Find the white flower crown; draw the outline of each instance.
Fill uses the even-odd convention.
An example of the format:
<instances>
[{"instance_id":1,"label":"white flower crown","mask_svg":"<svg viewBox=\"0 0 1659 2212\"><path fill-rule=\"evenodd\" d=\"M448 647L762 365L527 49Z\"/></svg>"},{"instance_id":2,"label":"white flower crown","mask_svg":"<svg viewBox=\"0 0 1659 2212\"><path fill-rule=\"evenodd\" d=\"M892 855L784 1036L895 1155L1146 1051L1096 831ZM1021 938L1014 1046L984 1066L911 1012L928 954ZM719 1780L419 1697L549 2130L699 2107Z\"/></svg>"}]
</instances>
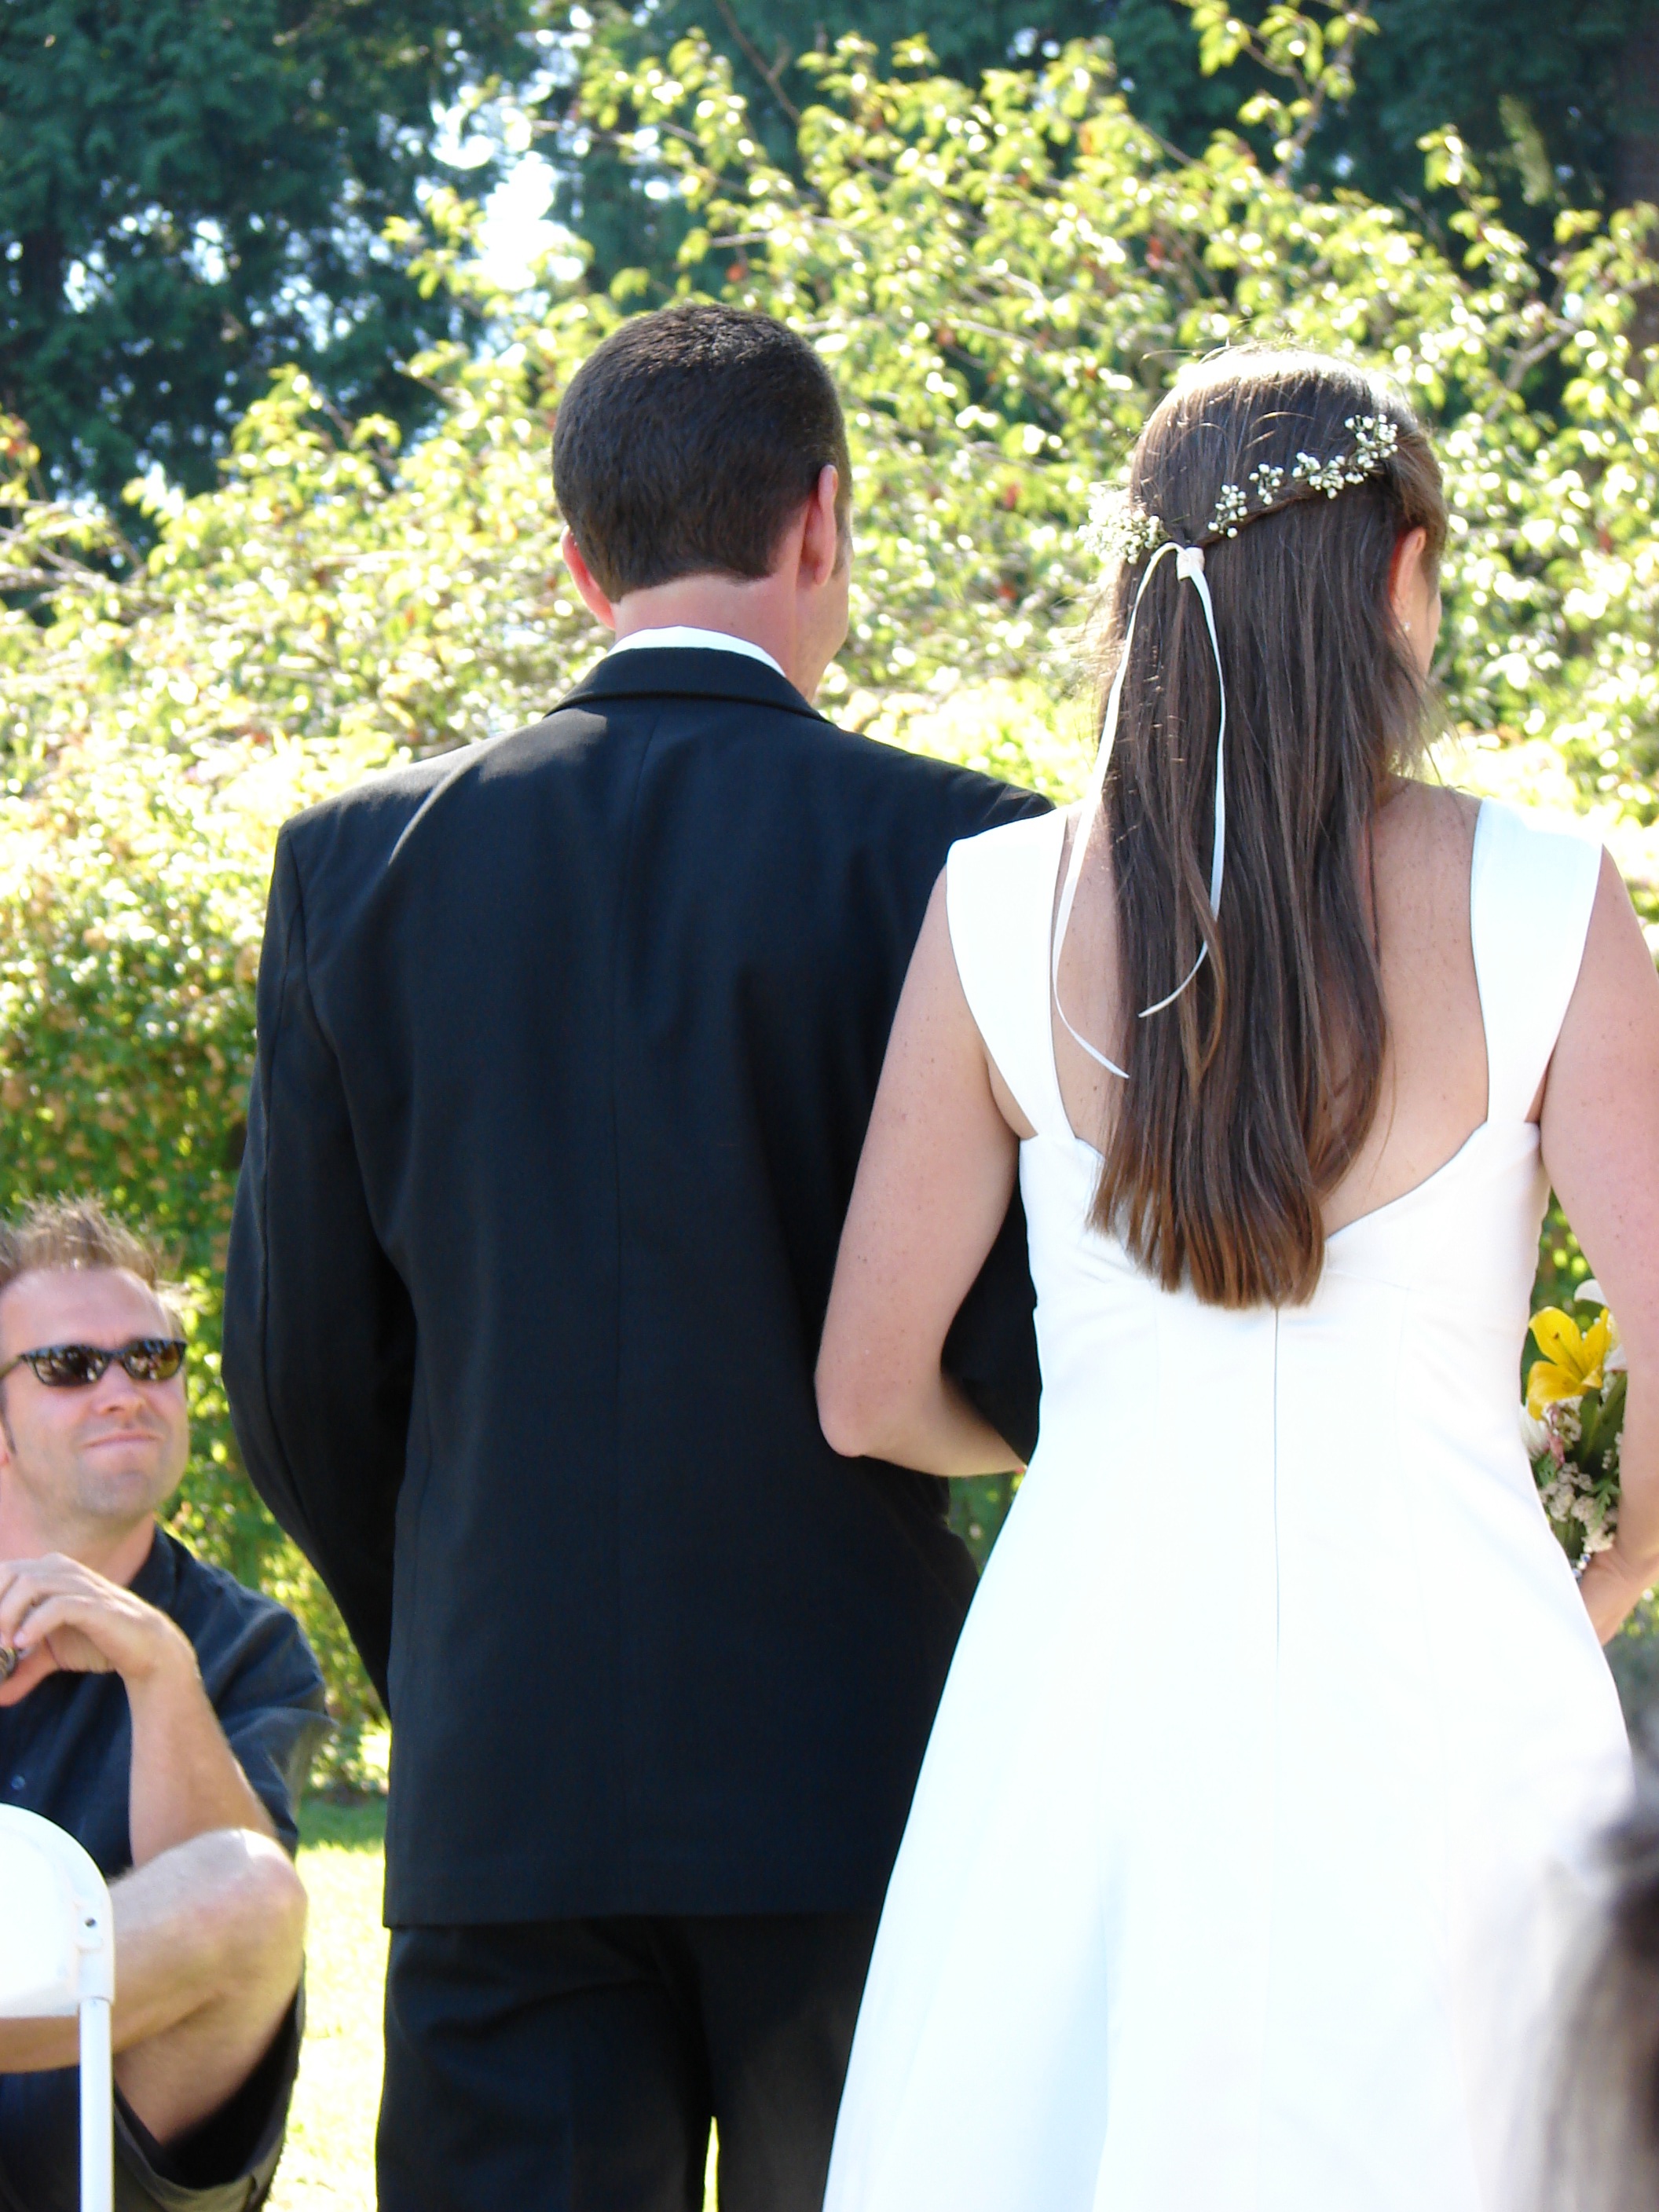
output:
<instances>
[{"instance_id":1,"label":"white flower crown","mask_svg":"<svg viewBox=\"0 0 1659 2212\"><path fill-rule=\"evenodd\" d=\"M1305 488L1334 499L1341 490L1382 472L1399 448L1399 427L1387 416L1370 415L1346 418L1345 427L1355 435L1352 452L1327 459L1300 452L1287 475L1292 496ZM1099 483L1091 487L1089 520L1079 533L1079 543L1099 560L1137 565L1171 534L1158 514L1132 507L1127 493ZM1206 538L1236 538L1241 525L1273 507L1285 489L1287 471L1265 463L1250 471L1247 488L1224 483L1207 526Z\"/></svg>"}]
</instances>

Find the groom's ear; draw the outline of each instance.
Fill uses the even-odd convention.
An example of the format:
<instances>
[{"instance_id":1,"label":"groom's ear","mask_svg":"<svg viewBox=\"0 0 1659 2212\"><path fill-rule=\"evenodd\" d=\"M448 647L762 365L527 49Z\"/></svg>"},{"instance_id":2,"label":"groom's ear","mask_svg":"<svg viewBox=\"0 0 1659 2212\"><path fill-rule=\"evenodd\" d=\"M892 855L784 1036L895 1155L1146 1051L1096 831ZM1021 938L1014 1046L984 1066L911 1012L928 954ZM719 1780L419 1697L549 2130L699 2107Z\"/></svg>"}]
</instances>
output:
<instances>
[{"instance_id":1,"label":"groom's ear","mask_svg":"<svg viewBox=\"0 0 1659 2212\"><path fill-rule=\"evenodd\" d=\"M839 510L840 476L835 465L826 464L819 471L818 479L798 523L800 581L819 587L827 583L845 562L850 550L850 531L844 528Z\"/></svg>"},{"instance_id":2,"label":"groom's ear","mask_svg":"<svg viewBox=\"0 0 1659 2212\"><path fill-rule=\"evenodd\" d=\"M567 527L562 541L562 555L580 596L595 619L609 629L616 629L615 608L592 575L573 532Z\"/></svg>"}]
</instances>

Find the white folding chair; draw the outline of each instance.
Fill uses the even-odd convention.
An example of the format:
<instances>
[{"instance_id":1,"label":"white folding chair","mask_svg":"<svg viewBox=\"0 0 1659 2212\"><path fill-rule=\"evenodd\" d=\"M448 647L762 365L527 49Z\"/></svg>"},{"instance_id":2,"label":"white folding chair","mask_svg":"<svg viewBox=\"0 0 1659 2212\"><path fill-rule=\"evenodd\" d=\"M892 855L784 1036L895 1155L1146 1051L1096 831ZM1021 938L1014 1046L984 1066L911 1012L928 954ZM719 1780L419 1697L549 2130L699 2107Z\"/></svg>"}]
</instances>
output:
<instances>
[{"instance_id":1,"label":"white folding chair","mask_svg":"<svg viewBox=\"0 0 1659 2212\"><path fill-rule=\"evenodd\" d=\"M114 1948L108 1889L94 1861L70 1835L37 1814L0 1805L0 2019L79 2017L82 2212L111 2212L112 2195L112 2099L111 2015L114 1990Z\"/></svg>"}]
</instances>

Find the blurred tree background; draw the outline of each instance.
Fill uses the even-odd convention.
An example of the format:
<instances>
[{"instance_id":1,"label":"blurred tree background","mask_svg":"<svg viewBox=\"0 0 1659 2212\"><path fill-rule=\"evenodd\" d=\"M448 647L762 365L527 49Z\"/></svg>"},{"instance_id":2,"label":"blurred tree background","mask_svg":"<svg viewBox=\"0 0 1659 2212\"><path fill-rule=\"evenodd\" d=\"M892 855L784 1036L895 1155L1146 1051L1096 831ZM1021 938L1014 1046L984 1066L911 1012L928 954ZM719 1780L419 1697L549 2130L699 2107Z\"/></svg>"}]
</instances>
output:
<instances>
[{"instance_id":1,"label":"blurred tree background","mask_svg":"<svg viewBox=\"0 0 1659 2212\"><path fill-rule=\"evenodd\" d=\"M295 363L342 414L381 413L408 430L425 421L429 397L407 364L433 343L479 335L469 303L420 285L384 237L463 165L472 198L486 194L512 154L535 142L556 170L555 211L584 242L599 286L632 271L635 299L666 296L678 277L688 214L641 149L626 161L584 112L579 85L595 48L630 69L696 30L726 60L767 156L800 177L799 122L815 96L815 64L847 33L871 40L882 59L904 38L924 35L945 74L971 83L987 69L1043 64L1072 38L1109 39L1129 110L1170 147L1194 156L1272 77L1246 50L1225 73L1205 72L1205 24L1177 0L994 0L967 15L931 0L9 0L0 21L0 407L27 422L46 487L117 501L128 481L153 469L191 492L209 489L237 420L276 368ZM1378 31L1352 88L1334 84L1298 156L1308 180L1350 186L1444 230L1456 197L1425 185L1419 140L1449 125L1469 149L1510 223L1542 246L1561 208L1607 208L1659 198L1659 8L1653 0L1375 0Z\"/></svg>"},{"instance_id":2,"label":"blurred tree background","mask_svg":"<svg viewBox=\"0 0 1659 2212\"><path fill-rule=\"evenodd\" d=\"M1559 208L1621 206L1659 198L1659 9L1651 0L1594 0L1571 9L1547 0L1377 0L1369 13L1381 35L1351 91L1336 86L1304 149L1307 175L1397 204L1437 226L1455 212L1455 201L1425 187L1419 140L1449 125L1471 150L1512 224L1535 241L1546 240ZM894 41L921 33L948 74L971 81L988 69L1052 58L1070 38L1109 38L1130 111L1170 148L1196 155L1215 131L1236 125L1244 88L1262 90L1271 74L1249 61L1220 78L1204 68L1202 24L1177 0L998 0L967 14L911 0L656 0L630 13L597 9L593 34L629 63L665 50L673 39L696 29L730 62L756 131L773 158L791 165L797 124L813 95L813 64L842 33L856 33L889 52ZM650 179L619 167L604 147L566 128L562 150L576 154L562 210L591 246L605 281L625 267L646 267L661 282L684 232L647 192ZM1273 10L1243 9L1252 25L1270 23Z\"/></svg>"},{"instance_id":3,"label":"blurred tree background","mask_svg":"<svg viewBox=\"0 0 1659 2212\"><path fill-rule=\"evenodd\" d=\"M473 0L449 11L417 0L9 0L0 13L0 405L28 422L47 483L117 501L127 483L153 465L189 491L210 487L235 419L281 364L303 362L339 407L416 419L423 397L403 366L420 349L464 327L453 297L422 297L382 236L388 219L416 213L418 188L434 174L441 130L435 111L527 66L530 0Z\"/></svg>"},{"instance_id":4,"label":"blurred tree background","mask_svg":"<svg viewBox=\"0 0 1659 2212\"><path fill-rule=\"evenodd\" d=\"M598 338L640 303L696 289L772 310L811 335L848 402L860 526L851 634L824 702L843 721L1067 795L1081 780L1093 727L1077 630L1094 578L1077 531L1183 360L1245 335L1354 353L1393 372L1434 428L1454 514L1440 661L1452 771L1468 784L1590 817L1612 845L1659 939L1659 385L1645 325L1659 289L1650 212L1620 211L1620 125L1545 101L1607 82L1649 23L1614 0L1551 33L1572 46L1548 86L1509 94L1527 0L1498 27L1466 0L1435 12L1486 27L1462 119L1444 114L1394 45L1431 20L1409 3L1261 9L1234 17L1218 0L1126 0L1114 22L1169 44L1163 62L1017 24L981 78L951 73L920 42L809 39L781 64L739 14L667 45L661 18L496 13L416 33L416 9L345 0L292 25L296 42L384 35L385 83L425 86L355 248L374 278L335 322L249 323L246 343L187 336L212 284L181 246L205 200L133 246L133 269L174 289L177 344L203 362L198 416L148 404L119 364L150 332L140 290L50 294L27 343L15 338L23 256L8 248L7 418L0 447L0 1205L40 1188L94 1188L161 1230L191 1287L196 1448L178 1525L205 1550L292 1600L324 1650L337 1711L355 1728L372 1708L330 1606L245 1485L217 1382L218 1285L251 1052L253 977L272 838L294 808L388 761L485 738L544 713L599 646L559 566L547 455L558 393ZM434 166L462 132L486 149L470 183L487 187L501 152L538 143L566 165L567 213L613 228L504 283L483 251L479 213ZM276 125L222 173L252 216L282 165ZM133 11L21 0L0 22L125 23ZM112 203L155 175L136 123L108 186ZM1532 192L1509 99L1523 101L1554 184ZM93 496L111 469L157 463L137 506ZM1555 1296L1584 1270L1559 1222L1542 1255ZM319 131L346 177L379 92L351 129ZM987 1542L1001 1500L964 1492L964 1517ZM178 71L187 140L206 64ZM248 40L288 53L257 6L239 18ZM33 57L25 121L52 105ZM9 143L20 103L10 76L0 89Z\"/></svg>"}]
</instances>

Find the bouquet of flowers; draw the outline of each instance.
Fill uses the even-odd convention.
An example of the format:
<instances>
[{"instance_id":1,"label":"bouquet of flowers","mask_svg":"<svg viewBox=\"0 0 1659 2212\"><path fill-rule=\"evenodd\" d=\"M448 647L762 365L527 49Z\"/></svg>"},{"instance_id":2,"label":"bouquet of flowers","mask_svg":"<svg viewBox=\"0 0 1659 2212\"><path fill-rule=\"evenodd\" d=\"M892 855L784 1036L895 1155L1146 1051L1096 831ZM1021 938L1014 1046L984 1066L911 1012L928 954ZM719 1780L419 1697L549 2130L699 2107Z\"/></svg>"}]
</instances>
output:
<instances>
[{"instance_id":1,"label":"bouquet of flowers","mask_svg":"<svg viewBox=\"0 0 1659 2212\"><path fill-rule=\"evenodd\" d=\"M1616 1534L1620 1491L1620 1451L1626 1390L1626 1360L1615 1324L1593 1279L1582 1284L1576 1300L1597 1307L1595 1316L1585 1329L1559 1308L1544 1308L1532 1316L1531 1335L1539 1352L1528 1370L1522 1425L1538 1490L1554 1532L1581 1573L1593 1554L1611 1546Z\"/></svg>"}]
</instances>

